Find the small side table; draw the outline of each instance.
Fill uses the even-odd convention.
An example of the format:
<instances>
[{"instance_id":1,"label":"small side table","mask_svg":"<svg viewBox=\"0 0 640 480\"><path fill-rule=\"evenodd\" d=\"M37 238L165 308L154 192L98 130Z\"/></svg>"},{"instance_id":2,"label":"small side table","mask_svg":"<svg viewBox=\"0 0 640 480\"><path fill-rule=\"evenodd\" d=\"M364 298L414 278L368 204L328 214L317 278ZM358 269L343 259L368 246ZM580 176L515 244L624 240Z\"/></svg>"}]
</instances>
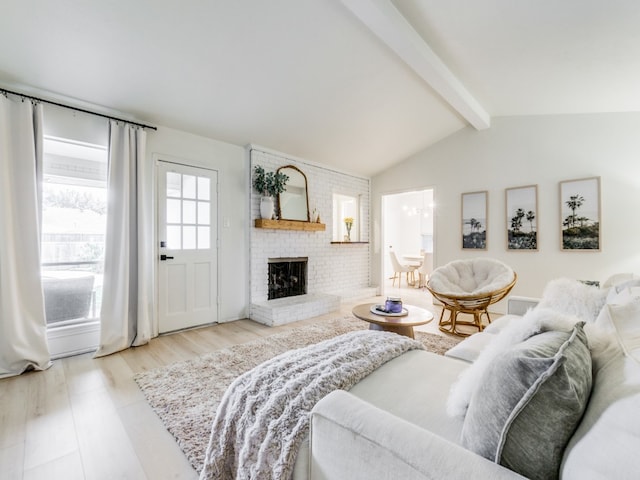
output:
<instances>
[{"instance_id":1,"label":"small side table","mask_svg":"<svg viewBox=\"0 0 640 480\"><path fill-rule=\"evenodd\" d=\"M369 303L355 306L352 311L354 316L369 323L371 330L389 331L415 339L413 327L426 324L433 320L433 314L428 310L415 306L404 304L403 307L407 309L408 314L404 316L392 316L378 315L371 312L371 307L377 304Z\"/></svg>"}]
</instances>

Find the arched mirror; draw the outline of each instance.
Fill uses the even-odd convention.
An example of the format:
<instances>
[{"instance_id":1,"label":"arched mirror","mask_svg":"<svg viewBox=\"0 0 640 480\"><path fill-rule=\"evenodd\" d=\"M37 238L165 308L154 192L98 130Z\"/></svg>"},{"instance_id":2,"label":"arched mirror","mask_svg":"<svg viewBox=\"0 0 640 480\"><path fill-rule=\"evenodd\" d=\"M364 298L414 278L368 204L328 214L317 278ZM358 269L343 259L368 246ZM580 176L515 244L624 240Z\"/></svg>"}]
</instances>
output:
<instances>
[{"instance_id":1,"label":"arched mirror","mask_svg":"<svg viewBox=\"0 0 640 480\"><path fill-rule=\"evenodd\" d=\"M310 221L308 204L307 181L306 177L303 172L294 166L289 165L278 168L278 173L283 173L289 177L283 192L279 194L278 198L279 218L285 220Z\"/></svg>"}]
</instances>

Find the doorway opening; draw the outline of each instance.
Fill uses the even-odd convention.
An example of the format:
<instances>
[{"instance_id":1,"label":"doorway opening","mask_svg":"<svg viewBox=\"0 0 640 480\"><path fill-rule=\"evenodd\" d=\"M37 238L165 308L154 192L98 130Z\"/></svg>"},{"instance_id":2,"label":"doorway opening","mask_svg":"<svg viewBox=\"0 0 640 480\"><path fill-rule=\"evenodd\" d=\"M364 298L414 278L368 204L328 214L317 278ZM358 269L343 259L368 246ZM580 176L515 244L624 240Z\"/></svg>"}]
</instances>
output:
<instances>
[{"instance_id":1,"label":"doorway opening","mask_svg":"<svg viewBox=\"0 0 640 480\"><path fill-rule=\"evenodd\" d=\"M382 295L399 297L408 302L413 297L424 297L425 292L424 285L433 265L434 243L434 189L424 189L414 191L382 195L382 232L383 236L382 267ZM400 266L412 271L406 272L397 272L397 266L392 258L394 254Z\"/></svg>"}]
</instances>

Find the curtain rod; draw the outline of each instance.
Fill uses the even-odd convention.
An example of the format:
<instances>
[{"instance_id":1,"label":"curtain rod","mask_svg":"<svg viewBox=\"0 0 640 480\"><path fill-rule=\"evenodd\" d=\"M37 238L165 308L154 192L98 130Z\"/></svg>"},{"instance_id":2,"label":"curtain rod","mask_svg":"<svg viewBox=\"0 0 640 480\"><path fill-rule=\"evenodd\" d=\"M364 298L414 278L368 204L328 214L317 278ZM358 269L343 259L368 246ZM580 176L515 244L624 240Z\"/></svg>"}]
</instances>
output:
<instances>
[{"instance_id":1,"label":"curtain rod","mask_svg":"<svg viewBox=\"0 0 640 480\"><path fill-rule=\"evenodd\" d=\"M64 108L88 114L126 123L148 129L157 130L157 127L152 126L108 115L95 112L72 106L33 96L13 91L0 87L0 92L2 92L45 103Z\"/></svg>"}]
</instances>

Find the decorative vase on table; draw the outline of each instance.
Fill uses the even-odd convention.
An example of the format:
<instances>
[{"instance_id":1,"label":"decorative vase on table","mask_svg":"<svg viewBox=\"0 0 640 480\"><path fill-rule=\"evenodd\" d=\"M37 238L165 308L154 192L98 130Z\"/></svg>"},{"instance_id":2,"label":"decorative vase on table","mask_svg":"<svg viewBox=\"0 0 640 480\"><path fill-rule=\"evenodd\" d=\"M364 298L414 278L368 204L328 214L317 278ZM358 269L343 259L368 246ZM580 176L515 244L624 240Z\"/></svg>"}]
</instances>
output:
<instances>
[{"instance_id":1,"label":"decorative vase on table","mask_svg":"<svg viewBox=\"0 0 640 480\"><path fill-rule=\"evenodd\" d=\"M347 231L347 233L345 241L350 242L351 240L350 232L353 225L353 219L352 217L348 217L344 219L344 220Z\"/></svg>"},{"instance_id":2,"label":"decorative vase on table","mask_svg":"<svg viewBox=\"0 0 640 480\"><path fill-rule=\"evenodd\" d=\"M260 213L262 219L272 219L274 214L274 199L270 196L262 196L260 204Z\"/></svg>"}]
</instances>

